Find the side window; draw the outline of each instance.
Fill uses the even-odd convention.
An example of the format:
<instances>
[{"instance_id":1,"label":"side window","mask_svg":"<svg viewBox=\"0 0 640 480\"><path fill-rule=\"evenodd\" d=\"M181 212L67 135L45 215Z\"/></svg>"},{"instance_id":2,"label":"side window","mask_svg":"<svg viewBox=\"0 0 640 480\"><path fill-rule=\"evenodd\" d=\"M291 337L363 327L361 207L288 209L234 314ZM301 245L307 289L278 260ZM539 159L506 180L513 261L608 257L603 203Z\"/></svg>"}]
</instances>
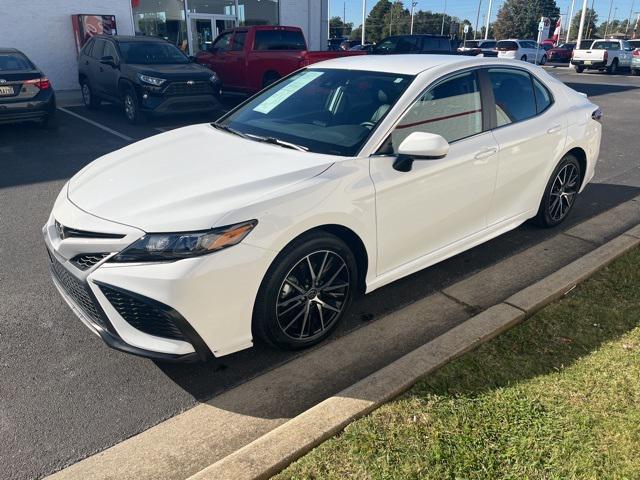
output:
<instances>
[{"instance_id":1,"label":"side window","mask_svg":"<svg viewBox=\"0 0 640 480\"><path fill-rule=\"evenodd\" d=\"M88 56L91 55L91 51L94 43L93 38L86 43L82 49L81 53Z\"/></svg>"},{"instance_id":2,"label":"side window","mask_svg":"<svg viewBox=\"0 0 640 480\"><path fill-rule=\"evenodd\" d=\"M235 51L240 51L244 49L247 33L246 31L238 31L237 33L236 31L233 41L233 45L232 50Z\"/></svg>"},{"instance_id":3,"label":"side window","mask_svg":"<svg viewBox=\"0 0 640 480\"><path fill-rule=\"evenodd\" d=\"M539 114L546 110L553 102L551 95L549 91L539 80L534 77L533 80L533 84L534 88L537 111L538 115Z\"/></svg>"},{"instance_id":4,"label":"side window","mask_svg":"<svg viewBox=\"0 0 640 480\"><path fill-rule=\"evenodd\" d=\"M229 50L231 46L231 40L233 32L229 32L222 35L216 39L212 45L209 50L210 52L217 51L223 52Z\"/></svg>"},{"instance_id":5,"label":"side window","mask_svg":"<svg viewBox=\"0 0 640 480\"><path fill-rule=\"evenodd\" d=\"M99 60L103 55L103 50L106 42L104 40L100 39L95 39L93 47L91 51L91 57Z\"/></svg>"},{"instance_id":6,"label":"side window","mask_svg":"<svg viewBox=\"0 0 640 480\"><path fill-rule=\"evenodd\" d=\"M102 56L110 56L114 58L116 61L118 57L115 47L110 41L106 41L105 44Z\"/></svg>"},{"instance_id":7,"label":"side window","mask_svg":"<svg viewBox=\"0 0 640 480\"><path fill-rule=\"evenodd\" d=\"M396 46L395 53L412 53L417 52L421 49L419 45L420 39L418 36L403 36L398 38L398 41Z\"/></svg>"},{"instance_id":8,"label":"side window","mask_svg":"<svg viewBox=\"0 0 640 480\"><path fill-rule=\"evenodd\" d=\"M495 99L495 103L498 127L530 118L537 115L536 104L531 77L527 72L513 69L500 69L496 68L487 70L491 82Z\"/></svg>"},{"instance_id":9,"label":"side window","mask_svg":"<svg viewBox=\"0 0 640 480\"><path fill-rule=\"evenodd\" d=\"M450 143L482 132L482 112L481 99L476 72L467 72L446 80L432 87L418 99L402 118L391 135L391 145L393 152L397 153L399 145L411 132L427 132L441 135Z\"/></svg>"},{"instance_id":10,"label":"side window","mask_svg":"<svg viewBox=\"0 0 640 480\"><path fill-rule=\"evenodd\" d=\"M384 40L375 46L375 50L379 53L391 53L395 51L397 43L398 37L392 37Z\"/></svg>"}]
</instances>

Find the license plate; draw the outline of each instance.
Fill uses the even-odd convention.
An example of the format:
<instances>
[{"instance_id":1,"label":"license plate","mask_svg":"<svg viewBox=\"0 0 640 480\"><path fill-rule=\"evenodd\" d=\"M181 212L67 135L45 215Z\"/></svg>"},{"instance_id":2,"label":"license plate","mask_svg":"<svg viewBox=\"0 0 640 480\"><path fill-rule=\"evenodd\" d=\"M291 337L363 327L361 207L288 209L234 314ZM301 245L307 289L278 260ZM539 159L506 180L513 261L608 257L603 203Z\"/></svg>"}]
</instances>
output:
<instances>
[{"instance_id":1,"label":"license plate","mask_svg":"<svg viewBox=\"0 0 640 480\"><path fill-rule=\"evenodd\" d=\"M0 95L5 96L14 94L14 90L12 86L0 86Z\"/></svg>"},{"instance_id":2,"label":"license plate","mask_svg":"<svg viewBox=\"0 0 640 480\"><path fill-rule=\"evenodd\" d=\"M586 65L591 65L592 63L592 61L588 60L583 63Z\"/></svg>"}]
</instances>

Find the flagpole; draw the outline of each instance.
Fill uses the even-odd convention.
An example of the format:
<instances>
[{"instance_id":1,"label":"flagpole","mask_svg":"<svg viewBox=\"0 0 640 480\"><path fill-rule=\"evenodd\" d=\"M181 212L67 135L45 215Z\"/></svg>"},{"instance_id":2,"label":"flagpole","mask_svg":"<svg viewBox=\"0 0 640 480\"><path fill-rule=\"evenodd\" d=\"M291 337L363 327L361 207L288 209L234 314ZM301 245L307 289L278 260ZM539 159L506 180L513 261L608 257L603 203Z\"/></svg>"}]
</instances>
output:
<instances>
[{"instance_id":1,"label":"flagpole","mask_svg":"<svg viewBox=\"0 0 640 480\"><path fill-rule=\"evenodd\" d=\"M361 44L364 45L365 43L365 32L366 12L366 0L362 0L362 23L361 40Z\"/></svg>"},{"instance_id":2,"label":"flagpole","mask_svg":"<svg viewBox=\"0 0 640 480\"><path fill-rule=\"evenodd\" d=\"M490 18L492 5L492 0L489 0L489 2L486 20L485 29L485 34L484 38L485 40L488 39L489 27Z\"/></svg>"},{"instance_id":3,"label":"flagpole","mask_svg":"<svg viewBox=\"0 0 640 480\"><path fill-rule=\"evenodd\" d=\"M573 18L573 14L574 10L575 0L572 0L571 4L569 17L567 23L567 31L566 42L569 43L570 39L570 35Z\"/></svg>"}]
</instances>

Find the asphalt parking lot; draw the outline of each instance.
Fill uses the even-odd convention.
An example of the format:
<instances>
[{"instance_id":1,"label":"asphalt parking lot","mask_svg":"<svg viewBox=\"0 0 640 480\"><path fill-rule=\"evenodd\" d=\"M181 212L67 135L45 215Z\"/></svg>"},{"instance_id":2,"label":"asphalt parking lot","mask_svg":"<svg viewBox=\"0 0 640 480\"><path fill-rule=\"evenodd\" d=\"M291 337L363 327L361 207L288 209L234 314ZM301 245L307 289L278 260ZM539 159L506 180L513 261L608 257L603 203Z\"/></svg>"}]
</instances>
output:
<instances>
[{"instance_id":1,"label":"asphalt parking lot","mask_svg":"<svg viewBox=\"0 0 640 480\"><path fill-rule=\"evenodd\" d=\"M48 266L40 230L47 217L57 193L67 179L93 159L135 141L182 125L213 120L240 99L228 96L219 111L206 116L156 119L143 126L129 126L118 108L109 104L91 112L81 106L67 106L59 112L59 128L47 131L31 125L0 126L0 225L2 229L0 248L0 457L3 478L20 479L41 477L114 444L292 358L294 354L275 351L263 345L204 364L179 365L156 363L108 349L74 317L49 280ZM640 194L640 165L637 159L637 122L640 99L640 79L626 74L611 76L597 72L578 75L570 69L552 67L547 69L573 88L588 94L603 110L605 116L602 149L595 179L580 198L569 221L561 226L562 230ZM362 327L382 316L548 238L561 230L542 230L526 224L516 230L454 258L381 289L358 301L335 335L339 336Z\"/></svg>"}]
</instances>

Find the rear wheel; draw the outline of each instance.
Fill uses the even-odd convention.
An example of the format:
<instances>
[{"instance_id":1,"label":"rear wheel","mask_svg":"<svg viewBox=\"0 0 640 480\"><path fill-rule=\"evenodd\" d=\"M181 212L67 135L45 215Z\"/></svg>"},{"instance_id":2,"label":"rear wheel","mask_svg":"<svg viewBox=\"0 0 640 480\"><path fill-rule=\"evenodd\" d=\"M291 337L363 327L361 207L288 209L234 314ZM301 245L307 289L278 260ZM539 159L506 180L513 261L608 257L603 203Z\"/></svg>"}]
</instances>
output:
<instances>
[{"instance_id":1,"label":"rear wheel","mask_svg":"<svg viewBox=\"0 0 640 480\"><path fill-rule=\"evenodd\" d=\"M525 61L525 62L527 61L527 57L528 56L524 55L520 58L521 61Z\"/></svg>"},{"instance_id":2,"label":"rear wheel","mask_svg":"<svg viewBox=\"0 0 640 480\"><path fill-rule=\"evenodd\" d=\"M95 94L94 96L93 90L88 80L84 79L81 83L81 92L84 105L89 109L94 109L99 107L101 101Z\"/></svg>"},{"instance_id":3,"label":"rear wheel","mask_svg":"<svg viewBox=\"0 0 640 480\"><path fill-rule=\"evenodd\" d=\"M550 178L541 201L537 215L535 218L536 223L543 227L553 227L564 221L572 209L580 188L583 173L577 159L572 155L566 155L556 168Z\"/></svg>"},{"instance_id":4,"label":"rear wheel","mask_svg":"<svg viewBox=\"0 0 640 480\"><path fill-rule=\"evenodd\" d=\"M547 56L545 55L543 55L539 63L541 64L539 65L545 65L547 61Z\"/></svg>"},{"instance_id":5,"label":"rear wheel","mask_svg":"<svg viewBox=\"0 0 640 480\"><path fill-rule=\"evenodd\" d=\"M144 113L140 109L139 100L137 95L135 91L132 87L128 87L124 93L123 100L123 104L125 112L126 117L129 123L136 125L143 124L146 120Z\"/></svg>"},{"instance_id":6,"label":"rear wheel","mask_svg":"<svg viewBox=\"0 0 640 480\"><path fill-rule=\"evenodd\" d=\"M640 70L636 69L632 69L631 72L632 75L636 76L640 75Z\"/></svg>"},{"instance_id":7,"label":"rear wheel","mask_svg":"<svg viewBox=\"0 0 640 480\"><path fill-rule=\"evenodd\" d=\"M323 340L335 329L347 310L356 291L357 265L354 255L345 243L336 236L323 232L313 232L301 237L288 247L278 256L264 278L256 300L253 319L254 333L270 344L283 349L299 349L311 346Z\"/></svg>"},{"instance_id":8,"label":"rear wheel","mask_svg":"<svg viewBox=\"0 0 640 480\"><path fill-rule=\"evenodd\" d=\"M576 67L575 65L575 69L577 73L583 73L584 69L584 67L580 65L577 65Z\"/></svg>"},{"instance_id":9,"label":"rear wheel","mask_svg":"<svg viewBox=\"0 0 640 480\"><path fill-rule=\"evenodd\" d=\"M606 70L608 74L616 74L618 69L618 60L616 59L614 59L611 64Z\"/></svg>"}]
</instances>

